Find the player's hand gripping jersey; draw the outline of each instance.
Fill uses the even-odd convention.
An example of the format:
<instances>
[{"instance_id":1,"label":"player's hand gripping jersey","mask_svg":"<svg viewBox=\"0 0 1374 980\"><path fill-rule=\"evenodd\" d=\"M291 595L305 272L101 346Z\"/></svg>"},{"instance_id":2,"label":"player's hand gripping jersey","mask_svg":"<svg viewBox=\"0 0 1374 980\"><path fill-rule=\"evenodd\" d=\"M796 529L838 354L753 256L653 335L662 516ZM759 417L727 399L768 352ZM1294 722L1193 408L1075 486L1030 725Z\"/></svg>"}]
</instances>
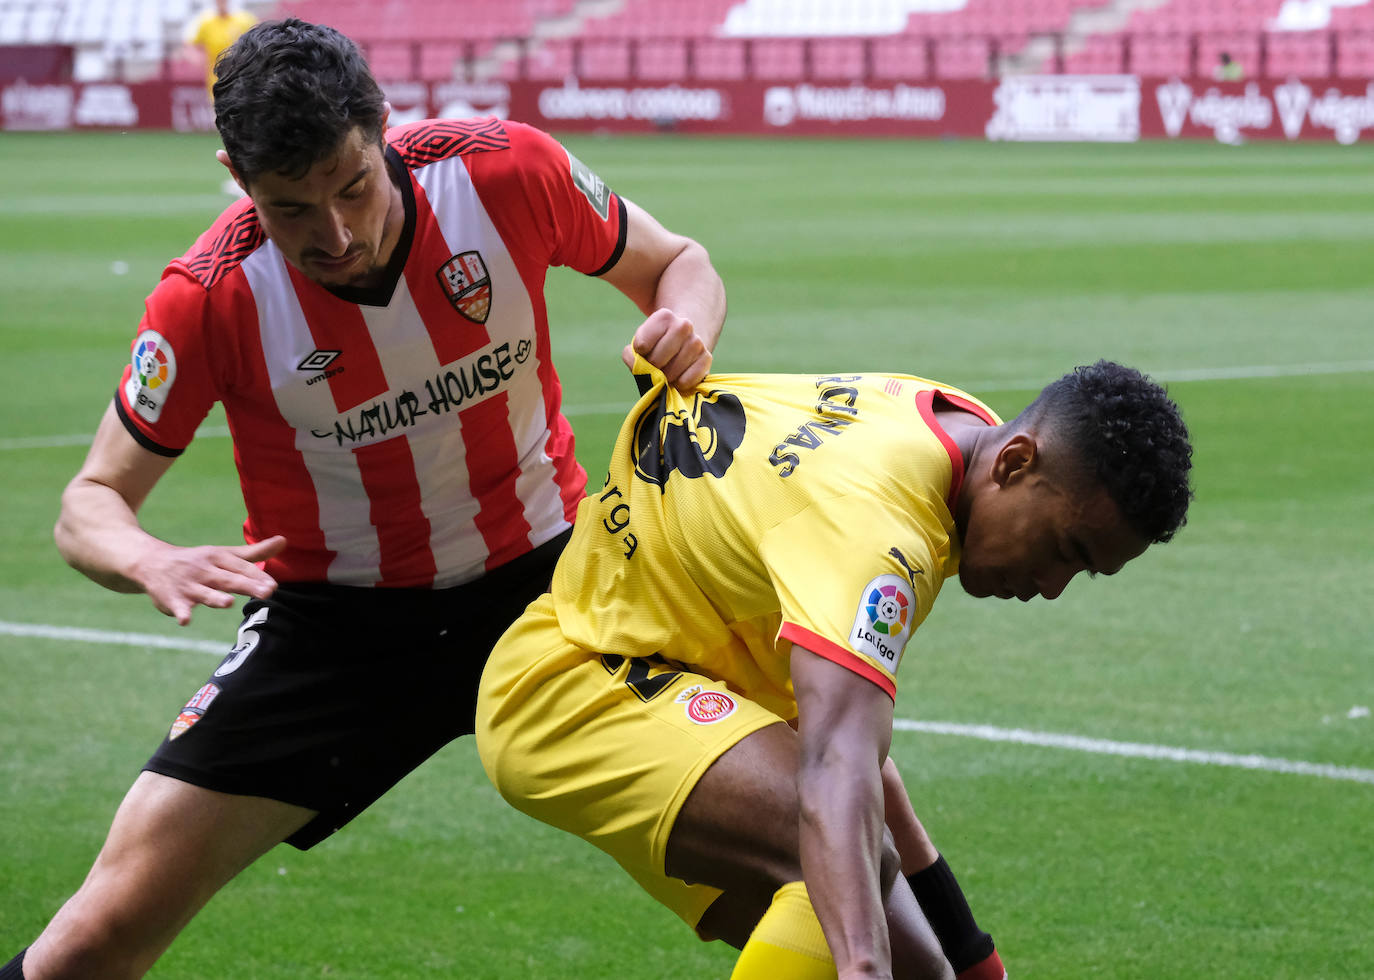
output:
<instances>
[{"instance_id":1,"label":"player's hand gripping jersey","mask_svg":"<svg viewBox=\"0 0 1374 980\"><path fill-rule=\"evenodd\" d=\"M959 545L950 508L964 474L961 456L933 410L942 401L1000 424L988 407L962 392L916 377L874 374L841 376L713 375L688 396L664 384L662 376L641 361L636 367L655 381L621 429L604 489L581 502L572 540L559 564L552 589L559 626L568 640L594 653L639 657L657 654L717 679L788 720L797 714L788 673L791 641L865 676L892 695L906 643L930 610L945 578L957 571Z\"/></svg>"},{"instance_id":2,"label":"player's hand gripping jersey","mask_svg":"<svg viewBox=\"0 0 1374 980\"><path fill-rule=\"evenodd\" d=\"M585 475L574 459L572 429L561 414L561 386L552 365L543 287L547 266L560 264L597 275L614 265L625 245L624 204L553 139L524 125L488 120L419 122L387 133L386 160L406 206L404 228L382 288L329 290L305 278L264 235L250 200L232 205L184 257L171 264L151 297L115 401L124 425L145 448L170 457L182 452L215 400L225 404L247 509L245 536L250 543L283 533L290 544L265 570L280 581L328 581L336 584L437 587L467 582L566 530L585 487Z\"/></svg>"}]
</instances>

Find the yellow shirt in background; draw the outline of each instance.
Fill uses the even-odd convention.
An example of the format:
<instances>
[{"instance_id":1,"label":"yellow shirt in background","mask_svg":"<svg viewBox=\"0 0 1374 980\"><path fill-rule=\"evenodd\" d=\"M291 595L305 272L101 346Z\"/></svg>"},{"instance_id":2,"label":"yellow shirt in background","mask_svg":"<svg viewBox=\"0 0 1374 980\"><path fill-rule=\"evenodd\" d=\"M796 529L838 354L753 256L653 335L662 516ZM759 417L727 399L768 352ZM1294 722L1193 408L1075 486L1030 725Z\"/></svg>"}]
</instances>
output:
<instances>
[{"instance_id":1,"label":"yellow shirt in background","mask_svg":"<svg viewBox=\"0 0 1374 980\"><path fill-rule=\"evenodd\" d=\"M216 80L215 65L219 56L257 21L252 14L245 11L233 11L221 17L215 10L210 10L201 16L193 25L188 35L188 42L204 51L206 58L206 87L213 99L213 86Z\"/></svg>"}]
</instances>

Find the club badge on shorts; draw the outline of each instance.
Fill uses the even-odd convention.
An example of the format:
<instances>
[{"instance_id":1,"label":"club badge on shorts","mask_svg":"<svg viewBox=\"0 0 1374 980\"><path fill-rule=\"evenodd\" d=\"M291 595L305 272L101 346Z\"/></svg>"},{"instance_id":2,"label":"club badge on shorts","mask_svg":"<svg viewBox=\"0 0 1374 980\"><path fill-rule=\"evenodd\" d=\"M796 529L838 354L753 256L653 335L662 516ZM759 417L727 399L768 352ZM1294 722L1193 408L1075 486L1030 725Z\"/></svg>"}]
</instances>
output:
<instances>
[{"instance_id":1,"label":"club badge on shorts","mask_svg":"<svg viewBox=\"0 0 1374 980\"><path fill-rule=\"evenodd\" d=\"M704 689L702 685L690 685L676 696L675 703L684 704L687 717L696 724L702 725L711 724L726 718L735 711L737 705L734 699L724 692Z\"/></svg>"},{"instance_id":2,"label":"club badge on shorts","mask_svg":"<svg viewBox=\"0 0 1374 980\"><path fill-rule=\"evenodd\" d=\"M174 721L168 735L168 740L175 740L192 727L205 713L213 701L220 692L220 687L214 684L206 684L188 701Z\"/></svg>"}]
</instances>

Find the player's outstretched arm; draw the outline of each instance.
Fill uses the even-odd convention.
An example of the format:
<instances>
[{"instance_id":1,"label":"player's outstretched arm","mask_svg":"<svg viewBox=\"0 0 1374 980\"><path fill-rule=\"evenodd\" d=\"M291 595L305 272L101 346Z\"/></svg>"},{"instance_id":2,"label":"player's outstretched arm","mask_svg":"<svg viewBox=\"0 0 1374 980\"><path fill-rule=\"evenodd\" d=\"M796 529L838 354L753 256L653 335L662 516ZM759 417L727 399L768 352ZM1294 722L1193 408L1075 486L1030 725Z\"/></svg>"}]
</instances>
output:
<instances>
[{"instance_id":1,"label":"player's outstretched arm","mask_svg":"<svg viewBox=\"0 0 1374 980\"><path fill-rule=\"evenodd\" d=\"M65 489L54 535L58 550L69 564L101 585L115 591L147 594L157 609L185 626L197 604L222 609L234 603L234 595L265 597L275 589L277 583L256 564L276 554L286 545L280 535L251 545L179 547L148 534L137 522L137 511L173 460L145 450L126 432L112 404L103 417L83 467Z\"/></svg>"},{"instance_id":2,"label":"player's outstretched arm","mask_svg":"<svg viewBox=\"0 0 1374 980\"><path fill-rule=\"evenodd\" d=\"M725 288L704 247L692 239L670 232L641 208L626 199L627 242L620 260L602 277L628 296L647 317L621 353L626 366L632 366L635 352L663 372L669 383L684 391L696 385L710 370L713 350L721 332L726 312Z\"/></svg>"},{"instance_id":3,"label":"player's outstretched arm","mask_svg":"<svg viewBox=\"0 0 1374 980\"><path fill-rule=\"evenodd\" d=\"M792 679L797 699L801 750L797 782L801 809L800 835L802 867L808 892L826 936L839 977L892 977L894 967L887 896L898 871L895 860L888 867L883 863L884 793L880 770L891 740L892 702L886 692L862 676L794 644L791 660ZM908 961L897 965L904 977L943 978L950 976L945 959L925 924L918 921L901 939Z\"/></svg>"}]
</instances>

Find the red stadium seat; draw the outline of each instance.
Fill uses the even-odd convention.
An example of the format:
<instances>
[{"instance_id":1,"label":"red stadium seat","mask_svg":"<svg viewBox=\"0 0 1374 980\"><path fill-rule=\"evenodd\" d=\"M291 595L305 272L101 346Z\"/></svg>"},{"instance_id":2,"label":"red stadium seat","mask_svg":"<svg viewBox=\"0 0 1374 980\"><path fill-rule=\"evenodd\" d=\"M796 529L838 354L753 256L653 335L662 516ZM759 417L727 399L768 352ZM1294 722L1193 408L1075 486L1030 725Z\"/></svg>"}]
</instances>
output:
<instances>
[{"instance_id":1,"label":"red stadium seat","mask_svg":"<svg viewBox=\"0 0 1374 980\"><path fill-rule=\"evenodd\" d=\"M1185 76L1191 73L1191 40L1184 35L1133 35L1130 44L1130 67L1132 72L1144 76Z\"/></svg>"},{"instance_id":2,"label":"red stadium seat","mask_svg":"<svg viewBox=\"0 0 1374 980\"><path fill-rule=\"evenodd\" d=\"M613 14L577 20L579 0L282 0L275 12L332 24L362 43L379 74L395 81L416 74L426 82L465 76L468 44L532 38L537 24L551 18L572 18L574 36L538 43L526 71L535 79L561 79L575 72L594 78L731 80L748 77L775 80L809 76L822 81L986 77L996 61L1025 50L1028 37L1069 36L1063 69L1075 73L1113 73L1125 70L1148 76L1211 75L1222 50L1232 54L1247 75L1320 77L1334 71L1345 77L1374 76L1374 0L1332 8L1330 30L1337 34L1334 64L1328 30L1277 31L1273 24L1285 0L1169 0L1133 12L1122 30L1072 39L1078 10L1100 9L1106 0L966 0L956 10L910 12L900 33L876 37L814 36L807 49L797 31L807 24L833 30L842 19L816 2L777 4L777 22L760 25L775 34L747 39L722 36L735 0L625 0ZM519 57L508 57L490 72L512 79L521 73ZM875 25L877 21L856 8L853 23ZM1259 37L1266 31L1265 59L1261 63ZM574 41L583 53L579 64L573 64ZM422 41L416 61L408 45ZM1038 67L1054 71L1053 58Z\"/></svg>"},{"instance_id":3,"label":"red stadium seat","mask_svg":"<svg viewBox=\"0 0 1374 980\"><path fill-rule=\"evenodd\" d=\"M637 48L636 73L637 77L649 80L674 80L687 78L687 40L682 38L675 39L644 39Z\"/></svg>"},{"instance_id":4,"label":"red stadium seat","mask_svg":"<svg viewBox=\"0 0 1374 980\"><path fill-rule=\"evenodd\" d=\"M735 39L698 38L693 41L693 61L696 77L705 80L737 80L747 77L746 41Z\"/></svg>"},{"instance_id":5,"label":"red stadium seat","mask_svg":"<svg viewBox=\"0 0 1374 980\"><path fill-rule=\"evenodd\" d=\"M1374 79L1374 30L1363 33L1350 33L1341 35L1338 39L1336 74L1340 77Z\"/></svg>"},{"instance_id":6,"label":"red stadium seat","mask_svg":"<svg viewBox=\"0 0 1374 980\"><path fill-rule=\"evenodd\" d=\"M797 39L784 39L760 38L752 41L752 77L766 80L802 78L804 64L803 57L803 42Z\"/></svg>"},{"instance_id":7,"label":"red stadium seat","mask_svg":"<svg viewBox=\"0 0 1374 980\"><path fill-rule=\"evenodd\" d=\"M1329 34L1322 32L1271 33L1266 36L1266 55L1265 72L1269 77L1282 78L1291 76L1310 77L1326 77L1331 75Z\"/></svg>"},{"instance_id":8,"label":"red stadium seat","mask_svg":"<svg viewBox=\"0 0 1374 980\"><path fill-rule=\"evenodd\" d=\"M631 76L630 44L628 40L611 38L601 39L590 38L581 40L580 61L576 67L578 76L596 79L625 79Z\"/></svg>"},{"instance_id":9,"label":"red stadium seat","mask_svg":"<svg viewBox=\"0 0 1374 980\"><path fill-rule=\"evenodd\" d=\"M935 60L938 76L942 78L981 78L989 76L990 43L984 38L945 38L940 40L936 47Z\"/></svg>"},{"instance_id":10,"label":"red stadium seat","mask_svg":"<svg viewBox=\"0 0 1374 980\"><path fill-rule=\"evenodd\" d=\"M374 75L380 83L413 80L415 75L412 65L411 43L407 42L375 41L365 46L366 57Z\"/></svg>"},{"instance_id":11,"label":"red stadium seat","mask_svg":"<svg viewBox=\"0 0 1374 980\"><path fill-rule=\"evenodd\" d=\"M852 38L822 38L811 41L811 64L813 77L824 81L845 80L862 80L866 74L864 45L861 40Z\"/></svg>"},{"instance_id":12,"label":"red stadium seat","mask_svg":"<svg viewBox=\"0 0 1374 980\"><path fill-rule=\"evenodd\" d=\"M526 59L525 71L528 78L541 80L561 80L574 74L572 46L570 42L560 40L546 42L536 47Z\"/></svg>"},{"instance_id":13,"label":"red stadium seat","mask_svg":"<svg viewBox=\"0 0 1374 980\"><path fill-rule=\"evenodd\" d=\"M1123 72L1124 65L1123 34L1111 34L1109 35L1094 35L1082 40L1080 49L1065 54L1065 72L1072 74L1113 74Z\"/></svg>"},{"instance_id":14,"label":"red stadium seat","mask_svg":"<svg viewBox=\"0 0 1374 980\"><path fill-rule=\"evenodd\" d=\"M874 39L872 50L872 65L874 78L888 80L925 79L929 71L927 42L924 38L907 35Z\"/></svg>"}]
</instances>

